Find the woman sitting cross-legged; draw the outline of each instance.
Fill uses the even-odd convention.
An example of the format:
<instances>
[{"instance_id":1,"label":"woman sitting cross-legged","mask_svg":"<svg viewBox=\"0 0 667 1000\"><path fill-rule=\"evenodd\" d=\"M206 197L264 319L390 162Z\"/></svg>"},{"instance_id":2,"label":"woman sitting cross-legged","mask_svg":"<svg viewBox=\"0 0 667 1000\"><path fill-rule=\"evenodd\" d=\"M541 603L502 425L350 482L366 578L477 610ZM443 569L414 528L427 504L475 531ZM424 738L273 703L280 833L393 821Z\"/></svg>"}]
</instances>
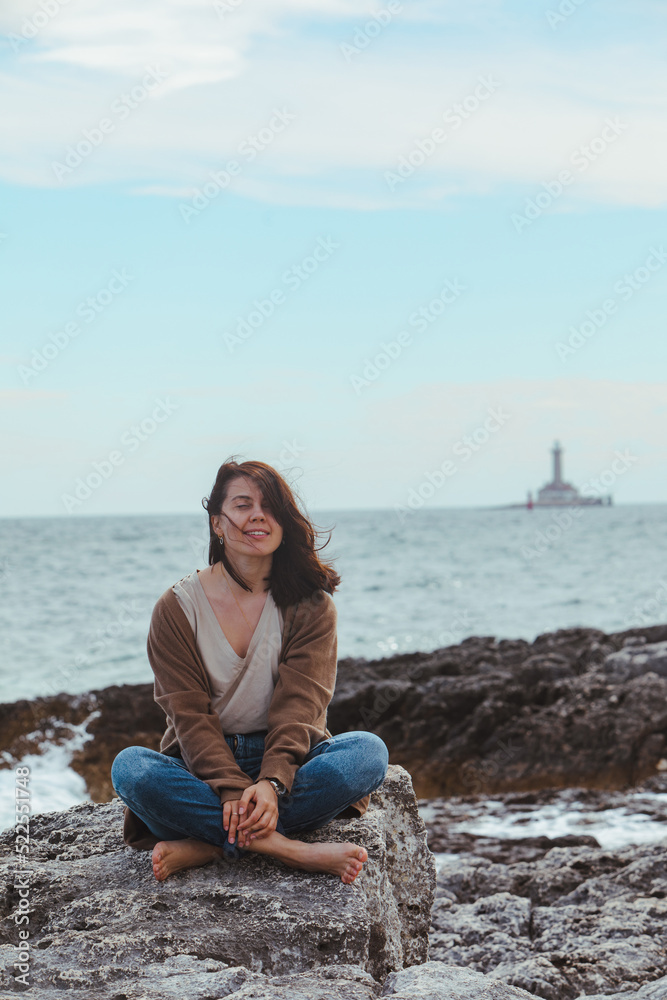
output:
<instances>
[{"instance_id":1,"label":"woman sitting cross-legged","mask_svg":"<svg viewBox=\"0 0 667 1000\"><path fill-rule=\"evenodd\" d=\"M362 845L351 843L304 843L294 835L322 827L337 815L363 815L371 792L383 782L389 761L386 746L376 735L362 731L331 736L326 727L326 712L334 691L337 660L336 609L331 596L341 579L331 566L319 559L314 527L299 509L287 483L273 468L257 460L240 463L230 460L221 465L209 498L203 502L210 523L209 567L182 578L158 599L152 615L146 651L154 674L154 698L166 714L167 726L159 751L130 746L119 753L112 764L112 782L125 808L124 839L131 847L153 850L153 870L158 881L183 868L201 865L217 857L239 858L249 851L273 857L292 867L335 874L348 884L354 881L368 856Z\"/></svg>"}]
</instances>

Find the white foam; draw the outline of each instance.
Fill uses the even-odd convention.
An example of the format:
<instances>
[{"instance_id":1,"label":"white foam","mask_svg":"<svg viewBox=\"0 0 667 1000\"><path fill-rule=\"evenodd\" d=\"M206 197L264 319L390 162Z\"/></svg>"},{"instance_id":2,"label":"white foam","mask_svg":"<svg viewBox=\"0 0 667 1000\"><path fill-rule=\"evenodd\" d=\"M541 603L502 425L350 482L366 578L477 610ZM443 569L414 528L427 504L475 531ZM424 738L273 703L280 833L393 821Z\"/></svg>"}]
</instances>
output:
<instances>
[{"instance_id":1,"label":"white foam","mask_svg":"<svg viewBox=\"0 0 667 1000\"><path fill-rule=\"evenodd\" d=\"M435 852L434 855L436 870L439 873L441 869L449 864L455 864L459 859L459 855L454 853L442 852Z\"/></svg>"},{"instance_id":2,"label":"white foam","mask_svg":"<svg viewBox=\"0 0 667 1000\"><path fill-rule=\"evenodd\" d=\"M438 811L435 804L425 801L420 801L419 806L419 814L423 822L427 825L435 822L438 816Z\"/></svg>"},{"instance_id":3,"label":"white foam","mask_svg":"<svg viewBox=\"0 0 667 1000\"><path fill-rule=\"evenodd\" d=\"M527 812L501 812L502 803L492 802L484 803L489 813L474 820L452 824L448 829L452 832L464 832L493 837L513 839L524 837L546 836L553 838L568 835L590 835L596 838L603 849L617 849L632 845L657 843L667 838L667 830L665 823L641 812L633 812L632 804L633 795L628 795L629 805L599 810L589 810L580 802L555 802ZM667 804L667 793L652 793L651 800Z\"/></svg>"},{"instance_id":4,"label":"white foam","mask_svg":"<svg viewBox=\"0 0 667 1000\"><path fill-rule=\"evenodd\" d=\"M73 736L61 745L49 745L42 754L29 754L14 765L31 768L27 787L30 794L30 816L44 812L64 810L85 801L90 801L84 778L69 767L73 753L93 736L86 731L87 724L100 713L96 711L79 725L71 727ZM15 769L0 769L0 831L13 827L15 823Z\"/></svg>"}]
</instances>

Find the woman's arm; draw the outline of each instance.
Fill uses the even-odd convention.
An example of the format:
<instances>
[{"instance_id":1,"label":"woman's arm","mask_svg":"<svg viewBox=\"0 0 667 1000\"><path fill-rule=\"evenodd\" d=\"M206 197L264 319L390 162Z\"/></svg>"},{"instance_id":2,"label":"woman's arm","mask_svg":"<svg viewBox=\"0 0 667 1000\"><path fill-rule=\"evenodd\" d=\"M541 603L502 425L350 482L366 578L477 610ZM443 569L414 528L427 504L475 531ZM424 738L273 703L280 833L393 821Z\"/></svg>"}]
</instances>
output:
<instances>
[{"instance_id":1,"label":"woman's arm","mask_svg":"<svg viewBox=\"0 0 667 1000\"><path fill-rule=\"evenodd\" d=\"M157 703L164 711L169 723L168 731L174 734L184 761L190 771L208 784L219 795L221 802L239 799L244 789L253 784L253 780L240 769L225 739L218 715L211 708L211 693L206 672L197 648L189 623L180 608L174 609L167 595L163 595L154 608L147 641L147 653L154 675L154 696Z\"/></svg>"},{"instance_id":2,"label":"woman's arm","mask_svg":"<svg viewBox=\"0 0 667 1000\"><path fill-rule=\"evenodd\" d=\"M295 618L294 632L288 643L278 669L278 679L270 705L268 716L268 731L259 779L277 778L290 791L295 773L313 744L324 737L326 726L326 713L335 688L337 660L337 612L332 596L319 589L309 598L301 600Z\"/></svg>"}]
</instances>

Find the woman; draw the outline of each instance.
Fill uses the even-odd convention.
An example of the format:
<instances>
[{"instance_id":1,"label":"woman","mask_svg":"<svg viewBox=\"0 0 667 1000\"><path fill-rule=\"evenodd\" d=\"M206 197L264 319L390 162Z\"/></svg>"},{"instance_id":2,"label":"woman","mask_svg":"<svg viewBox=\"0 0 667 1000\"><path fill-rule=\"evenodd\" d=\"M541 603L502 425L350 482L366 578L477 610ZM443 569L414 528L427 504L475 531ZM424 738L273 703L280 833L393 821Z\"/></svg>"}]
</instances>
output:
<instances>
[{"instance_id":1,"label":"woman","mask_svg":"<svg viewBox=\"0 0 667 1000\"><path fill-rule=\"evenodd\" d=\"M113 760L113 785L125 805L124 842L139 849L152 849L153 872L158 881L181 869L201 865L217 857L239 858L247 851L269 855L294 868L338 874L344 883L354 882L368 856L363 846L350 843L304 843L292 835L321 827L338 815L363 815L371 792L384 781L389 757L384 743L371 732L351 732L332 737L326 728L326 711L334 691L337 659L336 609L331 595L341 581L331 566L318 559L313 526L298 508L288 484L274 469L259 461L227 461L220 467L209 499L202 501L209 518L209 566L182 579L158 599L151 621L146 651L155 677L154 696L168 718L159 753L143 747L128 747Z\"/></svg>"}]
</instances>

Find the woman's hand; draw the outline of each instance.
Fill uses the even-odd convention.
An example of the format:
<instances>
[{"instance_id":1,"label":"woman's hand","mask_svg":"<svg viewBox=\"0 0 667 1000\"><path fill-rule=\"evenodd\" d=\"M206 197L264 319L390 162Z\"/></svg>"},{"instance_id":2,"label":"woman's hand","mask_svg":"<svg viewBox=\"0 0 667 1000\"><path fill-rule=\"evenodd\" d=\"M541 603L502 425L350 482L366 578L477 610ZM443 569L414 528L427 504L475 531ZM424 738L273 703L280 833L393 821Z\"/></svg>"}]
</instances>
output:
<instances>
[{"instance_id":1,"label":"woman's hand","mask_svg":"<svg viewBox=\"0 0 667 1000\"><path fill-rule=\"evenodd\" d=\"M262 780L246 789L238 803L238 809L240 821L238 825L239 847L244 847L252 840L265 837L276 829L278 818L277 794L268 780Z\"/></svg>"},{"instance_id":2,"label":"woman's hand","mask_svg":"<svg viewBox=\"0 0 667 1000\"><path fill-rule=\"evenodd\" d=\"M240 800L228 800L223 805L223 826L225 831L228 831L228 840L230 844L234 844L236 838L237 828L241 817L239 814Z\"/></svg>"}]
</instances>

